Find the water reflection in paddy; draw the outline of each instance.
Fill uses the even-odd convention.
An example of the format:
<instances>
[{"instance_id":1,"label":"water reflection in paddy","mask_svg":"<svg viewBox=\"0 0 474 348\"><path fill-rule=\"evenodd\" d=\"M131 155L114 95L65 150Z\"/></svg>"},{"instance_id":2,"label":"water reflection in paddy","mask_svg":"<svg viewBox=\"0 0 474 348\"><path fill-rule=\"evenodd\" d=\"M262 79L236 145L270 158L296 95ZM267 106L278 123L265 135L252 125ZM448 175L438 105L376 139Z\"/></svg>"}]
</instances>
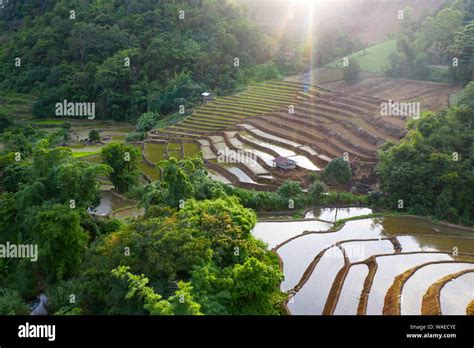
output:
<instances>
[{"instance_id":1,"label":"water reflection in paddy","mask_svg":"<svg viewBox=\"0 0 474 348\"><path fill-rule=\"evenodd\" d=\"M257 183L238 167L227 167L226 169L237 177L240 182L255 184L257 184Z\"/></svg>"},{"instance_id":2,"label":"water reflection in paddy","mask_svg":"<svg viewBox=\"0 0 474 348\"><path fill-rule=\"evenodd\" d=\"M380 224L374 223L370 220L355 220L347 223L342 229L337 232L318 234L309 234L299 237L280 247L277 251L283 261L283 270L285 278L281 285L282 290L286 291L294 287L298 282L314 257L325 248L339 241L354 239L370 239L383 237L383 229Z\"/></svg>"},{"instance_id":3,"label":"water reflection in paddy","mask_svg":"<svg viewBox=\"0 0 474 348\"><path fill-rule=\"evenodd\" d=\"M360 264L351 266L346 277L335 309L333 314L338 315L356 315L360 299L361 294L363 289L365 279L368 274L369 269L367 265L363 264Z\"/></svg>"},{"instance_id":4,"label":"water reflection in paddy","mask_svg":"<svg viewBox=\"0 0 474 348\"><path fill-rule=\"evenodd\" d=\"M474 263L452 263L430 264L425 266L417 270L406 282L403 288L402 295L403 301L401 301L401 314L406 315L421 315L422 300L423 296L429 287L438 280L447 275L455 273L467 269L474 269ZM466 313L458 313L462 315Z\"/></svg>"},{"instance_id":5,"label":"water reflection in paddy","mask_svg":"<svg viewBox=\"0 0 474 348\"><path fill-rule=\"evenodd\" d=\"M370 214L373 212L371 208L355 207L346 207L348 208L342 207L344 208L324 208L316 209L309 211L305 214L305 218L315 218L327 221L333 221L359 216Z\"/></svg>"},{"instance_id":6,"label":"water reflection in paddy","mask_svg":"<svg viewBox=\"0 0 474 348\"><path fill-rule=\"evenodd\" d=\"M123 200L113 194L109 191L101 191L101 200L99 206L92 210L89 211L97 216L105 216L109 214L114 210L124 207L126 205Z\"/></svg>"},{"instance_id":7,"label":"water reflection in paddy","mask_svg":"<svg viewBox=\"0 0 474 348\"><path fill-rule=\"evenodd\" d=\"M345 251L348 258L351 263L359 262L365 260L373 255L394 253L395 251L393 243L389 240L385 239L384 240L364 241L359 241L345 242L340 245Z\"/></svg>"},{"instance_id":8,"label":"water reflection in paddy","mask_svg":"<svg viewBox=\"0 0 474 348\"><path fill-rule=\"evenodd\" d=\"M459 253L474 253L474 238L465 238L454 236L445 236L439 233L436 235L403 236L397 237L402 247L403 252L417 251L421 250L426 251L436 251L441 250L449 252L455 250Z\"/></svg>"},{"instance_id":9,"label":"water reflection in paddy","mask_svg":"<svg viewBox=\"0 0 474 348\"><path fill-rule=\"evenodd\" d=\"M293 240L281 246L277 250L283 265L284 280L281 285L282 290L287 291L295 287L301 279L305 271L317 255L322 251L338 242L362 239L379 239L373 242L361 241L346 242L341 246L354 249L363 247L362 251L347 255L352 263L374 255L394 253L394 245L389 241L382 238L396 237L400 239L403 248L407 251L451 251L453 247L459 245L459 252L468 252L474 248L473 236L472 232L439 225L415 218L397 217L376 218L349 221L337 232L309 233L299 236L304 230L320 230L325 228L313 228L301 225L301 222L288 222L281 225L270 225L266 222L258 223L253 232L254 236L267 242L272 247L279 244L284 240L296 236ZM376 258L380 264L376 274L369 298L368 309L369 314L381 314L385 295L396 275L405 271L414 266L432 261L448 261L453 259L448 255L443 253L429 253L431 254L396 255L389 259L385 257ZM310 282L306 283L293 300L299 300L290 307L299 312L298 306L308 304L308 308L318 308L310 314L316 314L326 300L327 296L320 299L312 299L316 294L311 292L311 288L304 289L308 285L326 282L330 282L329 278L336 275L317 276L323 273L324 263L320 263L315 269ZM360 296L361 284L342 288L343 293L341 305L336 306L337 314L341 314L347 306L349 314L354 314L356 304L354 298ZM362 281L363 276L355 275L351 270L346 281L358 279ZM327 212L326 218L331 220L331 212L327 210L322 210ZM348 215L356 211L348 209ZM335 268L341 266L335 261ZM363 215L368 211L358 211ZM350 293L353 288L355 293Z\"/></svg>"},{"instance_id":10,"label":"water reflection in paddy","mask_svg":"<svg viewBox=\"0 0 474 348\"><path fill-rule=\"evenodd\" d=\"M253 228L252 234L255 238L259 239L267 243L270 249L287 240L306 231L323 231L327 230L332 226L331 224L317 221L295 221L293 222L260 222Z\"/></svg>"},{"instance_id":11,"label":"water reflection in paddy","mask_svg":"<svg viewBox=\"0 0 474 348\"><path fill-rule=\"evenodd\" d=\"M344 260L342 252L336 247L327 250L319 261L315 269L304 286L287 305L292 314L301 315L322 314L326 301L333 283L338 271L344 266Z\"/></svg>"},{"instance_id":12,"label":"water reflection in paddy","mask_svg":"<svg viewBox=\"0 0 474 348\"><path fill-rule=\"evenodd\" d=\"M444 315L465 315L467 306L474 298L474 273L467 273L445 284L440 293L441 313Z\"/></svg>"},{"instance_id":13,"label":"water reflection in paddy","mask_svg":"<svg viewBox=\"0 0 474 348\"><path fill-rule=\"evenodd\" d=\"M376 258L377 266L377 271L374 277L368 300L366 314L371 315L381 315L383 308L385 296L388 290L393 283L397 275L403 273L413 267L432 261L445 261L454 260L451 256L441 253L419 253L417 254L401 254L379 257Z\"/></svg>"}]
</instances>

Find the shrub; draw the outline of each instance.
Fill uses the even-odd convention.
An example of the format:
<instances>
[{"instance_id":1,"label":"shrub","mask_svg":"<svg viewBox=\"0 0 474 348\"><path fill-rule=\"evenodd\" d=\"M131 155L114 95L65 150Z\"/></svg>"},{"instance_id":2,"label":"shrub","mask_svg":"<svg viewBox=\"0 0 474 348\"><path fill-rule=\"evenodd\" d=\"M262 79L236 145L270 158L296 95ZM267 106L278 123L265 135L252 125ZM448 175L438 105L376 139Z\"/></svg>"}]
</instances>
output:
<instances>
[{"instance_id":1,"label":"shrub","mask_svg":"<svg viewBox=\"0 0 474 348\"><path fill-rule=\"evenodd\" d=\"M352 59L349 62L348 66L344 69L343 74L343 78L347 85L348 84L354 84L359 78L361 70L360 66L358 62Z\"/></svg>"},{"instance_id":2,"label":"shrub","mask_svg":"<svg viewBox=\"0 0 474 348\"><path fill-rule=\"evenodd\" d=\"M352 175L351 169L348 163L342 158L336 158L329 163L326 167L324 171L324 177L326 181L331 184L342 185L346 185L350 182Z\"/></svg>"},{"instance_id":3,"label":"shrub","mask_svg":"<svg viewBox=\"0 0 474 348\"><path fill-rule=\"evenodd\" d=\"M316 204L320 202L323 195L323 193L327 191L327 188L325 184L319 181L315 181L309 186L308 193L308 199L311 204Z\"/></svg>"},{"instance_id":4,"label":"shrub","mask_svg":"<svg viewBox=\"0 0 474 348\"><path fill-rule=\"evenodd\" d=\"M128 142L143 141L147 136L146 132L134 132L130 133L126 136L125 141Z\"/></svg>"},{"instance_id":5,"label":"shrub","mask_svg":"<svg viewBox=\"0 0 474 348\"><path fill-rule=\"evenodd\" d=\"M20 295L18 291L14 290L6 289L0 289L0 315L27 315L29 311L27 304L23 300Z\"/></svg>"},{"instance_id":6,"label":"shrub","mask_svg":"<svg viewBox=\"0 0 474 348\"><path fill-rule=\"evenodd\" d=\"M90 141L95 143L96 142L100 142L101 140L101 139L100 135L98 131L93 129L93 130L90 131L88 136L89 140Z\"/></svg>"},{"instance_id":7,"label":"shrub","mask_svg":"<svg viewBox=\"0 0 474 348\"><path fill-rule=\"evenodd\" d=\"M148 112L144 113L138 118L136 126L136 131L139 132L147 132L154 128L156 124L158 118L158 114L153 112Z\"/></svg>"},{"instance_id":8,"label":"shrub","mask_svg":"<svg viewBox=\"0 0 474 348\"><path fill-rule=\"evenodd\" d=\"M278 188L277 193L279 196L288 199L293 198L293 199L302 194L303 192L299 182L289 180L285 182Z\"/></svg>"}]
</instances>

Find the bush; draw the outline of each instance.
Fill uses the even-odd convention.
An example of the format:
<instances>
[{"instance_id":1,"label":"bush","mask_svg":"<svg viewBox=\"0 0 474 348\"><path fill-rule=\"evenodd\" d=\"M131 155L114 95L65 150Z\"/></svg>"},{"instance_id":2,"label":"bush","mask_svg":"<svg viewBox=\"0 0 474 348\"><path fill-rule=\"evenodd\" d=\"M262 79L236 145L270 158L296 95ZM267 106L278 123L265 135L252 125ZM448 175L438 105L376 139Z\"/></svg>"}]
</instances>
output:
<instances>
[{"instance_id":1,"label":"bush","mask_svg":"<svg viewBox=\"0 0 474 348\"><path fill-rule=\"evenodd\" d=\"M154 128L156 124L158 117L157 113L151 112L146 112L141 115L137 121L136 127L136 131L139 132L147 132Z\"/></svg>"},{"instance_id":2,"label":"bush","mask_svg":"<svg viewBox=\"0 0 474 348\"><path fill-rule=\"evenodd\" d=\"M126 136L125 141L128 142L143 141L147 136L146 132L134 132L130 133Z\"/></svg>"},{"instance_id":3,"label":"bush","mask_svg":"<svg viewBox=\"0 0 474 348\"><path fill-rule=\"evenodd\" d=\"M343 74L343 78L347 85L348 84L354 84L359 79L361 70L360 66L358 62L350 58L348 66L344 68Z\"/></svg>"},{"instance_id":4,"label":"bush","mask_svg":"<svg viewBox=\"0 0 474 348\"><path fill-rule=\"evenodd\" d=\"M336 158L330 162L324 170L324 177L326 181L331 184L340 185L346 185L350 182L352 175L351 169L348 163L342 158Z\"/></svg>"},{"instance_id":5,"label":"bush","mask_svg":"<svg viewBox=\"0 0 474 348\"><path fill-rule=\"evenodd\" d=\"M9 117L4 113L0 111L0 133L3 133L6 129L11 127L15 125L14 124L10 117Z\"/></svg>"},{"instance_id":6,"label":"bush","mask_svg":"<svg viewBox=\"0 0 474 348\"><path fill-rule=\"evenodd\" d=\"M94 142L94 143L102 141L100 135L98 131L93 129L93 130L90 131L88 137L90 142Z\"/></svg>"},{"instance_id":7,"label":"bush","mask_svg":"<svg viewBox=\"0 0 474 348\"><path fill-rule=\"evenodd\" d=\"M327 191L327 186L323 183L318 181L314 181L309 187L308 192L308 199L311 204L316 204L320 203L321 199L322 199L323 193Z\"/></svg>"},{"instance_id":8,"label":"bush","mask_svg":"<svg viewBox=\"0 0 474 348\"><path fill-rule=\"evenodd\" d=\"M29 309L27 305L23 300L20 295L18 291L14 290L6 289L0 289L0 315L26 315L29 313Z\"/></svg>"},{"instance_id":9,"label":"bush","mask_svg":"<svg viewBox=\"0 0 474 348\"><path fill-rule=\"evenodd\" d=\"M319 180L320 178L319 173L313 172L311 172L308 176L308 180L310 184L314 182Z\"/></svg>"},{"instance_id":10,"label":"bush","mask_svg":"<svg viewBox=\"0 0 474 348\"><path fill-rule=\"evenodd\" d=\"M299 182L289 180L285 182L278 188L277 193L280 197L287 199L293 199L302 194L303 192Z\"/></svg>"}]
</instances>

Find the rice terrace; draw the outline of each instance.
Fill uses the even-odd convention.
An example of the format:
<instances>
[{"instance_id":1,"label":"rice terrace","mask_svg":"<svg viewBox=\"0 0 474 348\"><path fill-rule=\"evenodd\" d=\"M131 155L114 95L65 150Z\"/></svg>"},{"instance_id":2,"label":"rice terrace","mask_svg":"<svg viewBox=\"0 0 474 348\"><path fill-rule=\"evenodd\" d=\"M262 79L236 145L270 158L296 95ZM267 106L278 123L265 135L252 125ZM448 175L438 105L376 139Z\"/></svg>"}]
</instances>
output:
<instances>
[{"instance_id":1,"label":"rice terrace","mask_svg":"<svg viewBox=\"0 0 474 348\"><path fill-rule=\"evenodd\" d=\"M305 0L232 0L28 1L0 1L0 322L3 315L118 316L169 315L278 316L291 320L296 316L340 316L345 319L354 316L474 316L474 81L474 0L315 1ZM23 244L38 247L34 262L15 253Z\"/></svg>"}]
</instances>

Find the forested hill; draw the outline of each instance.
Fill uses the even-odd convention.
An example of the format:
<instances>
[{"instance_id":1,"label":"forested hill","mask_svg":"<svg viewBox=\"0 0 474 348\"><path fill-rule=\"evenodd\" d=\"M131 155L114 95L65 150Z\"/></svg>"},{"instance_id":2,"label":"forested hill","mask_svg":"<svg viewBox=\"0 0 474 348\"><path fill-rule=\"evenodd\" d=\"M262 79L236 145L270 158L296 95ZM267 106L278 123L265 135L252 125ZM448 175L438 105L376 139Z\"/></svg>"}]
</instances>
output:
<instances>
[{"instance_id":1,"label":"forested hill","mask_svg":"<svg viewBox=\"0 0 474 348\"><path fill-rule=\"evenodd\" d=\"M79 102L95 102L97 117L119 120L132 120L145 111L153 111L165 114L176 112L180 105L191 106L204 90L211 90L218 95L233 92L248 81L278 77L278 69L269 59L276 49L273 43L252 23L244 9L237 3L218 0L190 1L131 0L10 0L0 12L0 90L33 94L35 99L33 110L36 116L53 116L55 103L65 100Z\"/></svg>"}]
</instances>

